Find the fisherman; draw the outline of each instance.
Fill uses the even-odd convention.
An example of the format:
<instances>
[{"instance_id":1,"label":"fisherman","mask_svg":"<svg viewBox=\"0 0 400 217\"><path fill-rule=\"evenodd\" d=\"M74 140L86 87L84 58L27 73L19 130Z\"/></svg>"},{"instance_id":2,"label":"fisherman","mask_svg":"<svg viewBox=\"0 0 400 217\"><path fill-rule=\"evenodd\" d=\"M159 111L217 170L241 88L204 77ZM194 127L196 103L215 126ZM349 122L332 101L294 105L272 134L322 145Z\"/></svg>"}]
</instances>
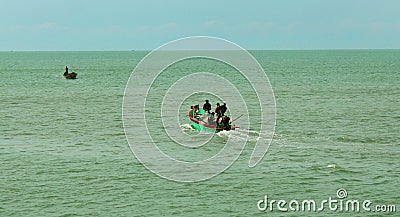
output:
<instances>
[{"instance_id":1,"label":"fisherman","mask_svg":"<svg viewBox=\"0 0 400 217\"><path fill-rule=\"evenodd\" d=\"M194 117L195 109L194 111L194 106L192 106L194 105L190 106L190 110L191 108L190 112L190 116L193 117Z\"/></svg>"},{"instance_id":2,"label":"fisherman","mask_svg":"<svg viewBox=\"0 0 400 217\"><path fill-rule=\"evenodd\" d=\"M215 110L216 118L216 122L219 123L221 118L222 118L220 107L220 103L217 103L216 106Z\"/></svg>"},{"instance_id":3,"label":"fisherman","mask_svg":"<svg viewBox=\"0 0 400 217\"><path fill-rule=\"evenodd\" d=\"M65 71L63 75L66 76L68 75L68 67L66 65L65 70Z\"/></svg>"},{"instance_id":4,"label":"fisherman","mask_svg":"<svg viewBox=\"0 0 400 217\"><path fill-rule=\"evenodd\" d=\"M224 115L227 110L227 107L225 101L224 104L219 107L220 112L221 116L225 116Z\"/></svg>"},{"instance_id":5,"label":"fisherman","mask_svg":"<svg viewBox=\"0 0 400 217\"><path fill-rule=\"evenodd\" d=\"M199 117L199 104L195 104L197 105L194 105L194 115L193 118L194 116L197 120Z\"/></svg>"},{"instance_id":6,"label":"fisherman","mask_svg":"<svg viewBox=\"0 0 400 217\"><path fill-rule=\"evenodd\" d=\"M214 120L214 112L208 114L208 118L207 123L210 125L216 125L216 122Z\"/></svg>"},{"instance_id":7,"label":"fisherman","mask_svg":"<svg viewBox=\"0 0 400 217\"><path fill-rule=\"evenodd\" d=\"M223 122L223 128L228 131L231 130L230 119L229 117L225 116L223 118L222 124Z\"/></svg>"},{"instance_id":8,"label":"fisherman","mask_svg":"<svg viewBox=\"0 0 400 217\"><path fill-rule=\"evenodd\" d=\"M204 105L203 106L203 110L209 113L210 113L211 107L211 103L210 105L209 100L206 99Z\"/></svg>"},{"instance_id":9,"label":"fisherman","mask_svg":"<svg viewBox=\"0 0 400 217\"><path fill-rule=\"evenodd\" d=\"M220 104L218 103L217 102L215 110L215 115L216 113L218 117L220 114Z\"/></svg>"}]
</instances>

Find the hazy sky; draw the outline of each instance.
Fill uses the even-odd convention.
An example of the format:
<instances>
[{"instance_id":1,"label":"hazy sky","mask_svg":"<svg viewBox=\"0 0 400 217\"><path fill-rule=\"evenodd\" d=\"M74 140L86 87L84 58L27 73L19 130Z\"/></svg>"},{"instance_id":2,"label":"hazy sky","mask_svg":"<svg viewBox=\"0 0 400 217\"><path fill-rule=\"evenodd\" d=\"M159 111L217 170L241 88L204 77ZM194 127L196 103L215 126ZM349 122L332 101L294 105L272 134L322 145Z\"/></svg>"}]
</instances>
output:
<instances>
[{"instance_id":1,"label":"hazy sky","mask_svg":"<svg viewBox=\"0 0 400 217\"><path fill-rule=\"evenodd\" d=\"M181 0L112 0L0 0L0 50L6 51L11 50L137 50L142 49L151 50L171 40L194 35L205 35L219 37L232 41L247 49L337 49L370 48L400 48L400 0L259 0L255 1Z\"/></svg>"}]
</instances>

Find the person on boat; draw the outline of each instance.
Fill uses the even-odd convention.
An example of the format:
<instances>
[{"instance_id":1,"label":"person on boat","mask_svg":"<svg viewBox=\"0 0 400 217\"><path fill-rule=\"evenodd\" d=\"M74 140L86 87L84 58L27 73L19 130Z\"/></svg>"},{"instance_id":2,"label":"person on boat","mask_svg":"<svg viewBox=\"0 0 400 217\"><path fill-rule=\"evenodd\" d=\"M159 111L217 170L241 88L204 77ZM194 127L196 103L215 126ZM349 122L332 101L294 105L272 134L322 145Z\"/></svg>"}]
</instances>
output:
<instances>
[{"instance_id":1,"label":"person on boat","mask_svg":"<svg viewBox=\"0 0 400 217\"><path fill-rule=\"evenodd\" d=\"M191 107L190 105L190 110L191 108L190 112L190 116L193 117L194 117L194 112L195 112L193 104Z\"/></svg>"},{"instance_id":2,"label":"person on boat","mask_svg":"<svg viewBox=\"0 0 400 217\"><path fill-rule=\"evenodd\" d=\"M66 65L64 75L65 76L69 75L68 74L68 67Z\"/></svg>"},{"instance_id":3,"label":"person on boat","mask_svg":"<svg viewBox=\"0 0 400 217\"><path fill-rule=\"evenodd\" d=\"M219 107L220 112L221 116L225 116L224 115L227 110L227 107L225 102L224 104Z\"/></svg>"},{"instance_id":4,"label":"person on boat","mask_svg":"<svg viewBox=\"0 0 400 217\"><path fill-rule=\"evenodd\" d=\"M210 125L216 125L216 122L214 120L214 113L212 112L213 113L208 113L207 117L208 116L207 124L208 123Z\"/></svg>"},{"instance_id":5,"label":"person on boat","mask_svg":"<svg viewBox=\"0 0 400 217\"><path fill-rule=\"evenodd\" d=\"M220 118L222 117L220 107L220 103L217 103L216 106L215 110L216 118L216 122L218 123Z\"/></svg>"},{"instance_id":6,"label":"person on boat","mask_svg":"<svg viewBox=\"0 0 400 217\"><path fill-rule=\"evenodd\" d=\"M194 113L193 118L194 116L197 120L199 117L199 113L198 115L199 111L199 105L200 104L194 105L193 109L194 107Z\"/></svg>"},{"instance_id":7,"label":"person on boat","mask_svg":"<svg viewBox=\"0 0 400 217\"><path fill-rule=\"evenodd\" d=\"M217 114L217 117L220 113L220 104L218 103L217 102L215 110L215 114Z\"/></svg>"},{"instance_id":8,"label":"person on boat","mask_svg":"<svg viewBox=\"0 0 400 217\"><path fill-rule=\"evenodd\" d=\"M222 121L223 127L224 129L228 131L231 130L230 119L229 117L225 116L224 116Z\"/></svg>"},{"instance_id":9,"label":"person on boat","mask_svg":"<svg viewBox=\"0 0 400 217\"><path fill-rule=\"evenodd\" d=\"M205 102L203 106L203 110L209 113L210 113L211 107L211 103L210 105L209 100L205 100Z\"/></svg>"}]
</instances>

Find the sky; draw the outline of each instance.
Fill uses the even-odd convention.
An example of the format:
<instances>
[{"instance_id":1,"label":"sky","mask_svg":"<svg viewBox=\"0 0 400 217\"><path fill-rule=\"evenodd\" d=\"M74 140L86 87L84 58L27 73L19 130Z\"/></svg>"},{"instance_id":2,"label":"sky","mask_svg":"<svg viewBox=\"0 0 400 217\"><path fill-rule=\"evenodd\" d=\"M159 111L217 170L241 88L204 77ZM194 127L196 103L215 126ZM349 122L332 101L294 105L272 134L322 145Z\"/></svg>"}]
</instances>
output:
<instances>
[{"instance_id":1,"label":"sky","mask_svg":"<svg viewBox=\"0 0 400 217\"><path fill-rule=\"evenodd\" d=\"M233 42L248 50L315 49L400 49L400 0L394 0L246 0L125 0L0 0L0 51L69 51L92 50L96 51L107 50L152 50L172 40L192 36L210 36L222 38Z\"/></svg>"}]
</instances>

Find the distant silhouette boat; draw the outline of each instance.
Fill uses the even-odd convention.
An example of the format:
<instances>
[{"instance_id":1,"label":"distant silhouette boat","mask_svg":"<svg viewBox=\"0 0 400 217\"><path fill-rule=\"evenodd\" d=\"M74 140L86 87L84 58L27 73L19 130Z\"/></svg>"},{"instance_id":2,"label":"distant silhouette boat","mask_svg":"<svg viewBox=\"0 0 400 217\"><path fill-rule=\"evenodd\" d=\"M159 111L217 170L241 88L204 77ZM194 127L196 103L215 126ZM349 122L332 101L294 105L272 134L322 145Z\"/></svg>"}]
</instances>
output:
<instances>
[{"instance_id":1,"label":"distant silhouette boat","mask_svg":"<svg viewBox=\"0 0 400 217\"><path fill-rule=\"evenodd\" d=\"M67 71L69 70L67 65L65 68L65 71L63 75L66 79L76 79L77 73L74 72L70 73Z\"/></svg>"},{"instance_id":2,"label":"distant silhouette boat","mask_svg":"<svg viewBox=\"0 0 400 217\"><path fill-rule=\"evenodd\" d=\"M76 79L77 75L78 74L74 72L70 73L65 72L63 76L67 79Z\"/></svg>"}]
</instances>

